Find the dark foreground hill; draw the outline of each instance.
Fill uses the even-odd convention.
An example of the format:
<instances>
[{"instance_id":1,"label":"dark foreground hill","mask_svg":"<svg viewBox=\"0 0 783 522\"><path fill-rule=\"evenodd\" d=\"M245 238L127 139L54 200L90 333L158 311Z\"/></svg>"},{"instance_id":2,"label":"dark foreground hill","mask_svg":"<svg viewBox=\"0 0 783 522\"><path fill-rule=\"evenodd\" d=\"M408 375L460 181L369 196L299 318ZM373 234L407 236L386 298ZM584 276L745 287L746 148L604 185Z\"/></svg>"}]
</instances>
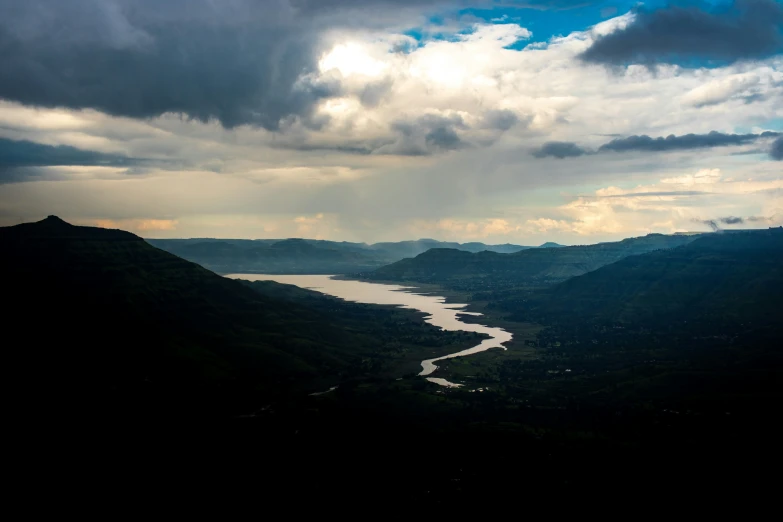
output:
<instances>
[{"instance_id":1,"label":"dark foreground hill","mask_svg":"<svg viewBox=\"0 0 783 522\"><path fill-rule=\"evenodd\" d=\"M449 334L411 318L411 313L341 302L308 291L305 298L273 283L248 285L219 276L195 264L158 249L133 234L124 231L74 226L52 216L42 221L0 229L0 266L5 279L3 289L6 348L11 358L18 358L13 377L18 380L19 407L27 412L66 411L99 419L114 417L143 418L154 416L169 418L223 416L252 411L273 398L306 393L348 379L377 375L398 376L419 359L409 353L415 346L469 345L473 340Z\"/></svg>"},{"instance_id":2,"label":"dark foreground hill","mask_svg":"<svg viewBox=\"0 0 783 522\"><path fill-rule=\"evenodd\" d=\"M489 252L472 253L449 249L432 249L412 259L406 259L362 275L367 278L377 280L410 281L441 284L456 289L472 291L485 290L502 290L519 286L539 286L559 282L591 271L629 256L679 246L694 240L696 236L670 236L658 234L651 234L643 237L631 238L616 242L584 246L528 249L509 254Z\"/></svg>"}]
</instances>

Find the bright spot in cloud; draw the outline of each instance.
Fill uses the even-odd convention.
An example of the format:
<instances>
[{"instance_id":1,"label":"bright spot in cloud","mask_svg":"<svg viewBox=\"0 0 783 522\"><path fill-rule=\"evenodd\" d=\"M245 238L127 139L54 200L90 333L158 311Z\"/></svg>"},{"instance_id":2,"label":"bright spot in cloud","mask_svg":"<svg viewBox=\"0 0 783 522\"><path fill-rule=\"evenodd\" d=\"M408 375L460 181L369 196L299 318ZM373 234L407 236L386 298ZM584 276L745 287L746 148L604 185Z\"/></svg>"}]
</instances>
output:
<instances>
[{"instance_id":1,"label":"bright spot in cloud","mask_svg":"<svg viewBox=\"0 0 783 522\"><path fill-rule=\"evenodd\" d=\"M331 70L337 70L345 77L357 74L372 77L377 77L383 74L388 67L388 64L373 58L361 44L352 42L337 45L319 61L319 68L321 72L327 72Z\"/></svg>"}]
</instances>

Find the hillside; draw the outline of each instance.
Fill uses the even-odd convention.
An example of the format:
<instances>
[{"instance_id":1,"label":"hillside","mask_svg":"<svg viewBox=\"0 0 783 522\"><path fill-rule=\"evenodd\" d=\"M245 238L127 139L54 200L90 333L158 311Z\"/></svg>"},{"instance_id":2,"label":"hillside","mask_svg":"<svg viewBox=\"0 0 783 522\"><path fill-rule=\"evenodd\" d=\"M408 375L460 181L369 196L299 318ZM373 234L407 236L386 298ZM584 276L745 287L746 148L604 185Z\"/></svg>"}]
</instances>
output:
<instances>
[{"instance_id":1,"label":"hillside","mask_svg":"<svg viewBox=\"0 0 783 522\"><path fill-rule=\"evenodd\" d=\"M400 373L409 366L410 353L424 346L452 350L475 341L443 332L414 318L411 312L313 298L299 299L283 285L266 284L252 287L219 276L195 264L158 249L129 232L73 226L53 216L42 221L0 229L6 312L7 353L17 361L12 365L16 388L25 399L17 405L30 412L72 410L74 415L172 418L184 415L223 415L258 407L271 398L304 393L348 379ZM401 331L406 335L402 341L393 337Z\"/></svg>"},{"instance_id":2,"label":"hillside","mask_svg":"<svg viewBox=\"0 0 783 522\"><path fill-rule=\"evenodd\" d=\"M516 310L518 315L534 316L547 322L561 322L602 320L620 323L671 325L685 322L714 323L711 329L723 331L731 325L772 324L782 320L779 297L783 294L783 231L779 229L704 235L692 242L676 248L627 257L617 262L535 293L522 300L505 299L496 304L504 310Z\"/></svg>"},{"instance_id":3,"label":"hillside","mask_svg":"<svg viewBox=\"0 0 783 522\"><path fill-rule=\"evenodd\" d=\"M631 238L617 242L583 246L526 249L515 253L505 254L490 252L471 253L449 249L432 249L412 259L406 259L361 275L367 279L420 282L441 284L456 289L475 291L503 290L520 286L538 286L556 283L591 271L629 256L661 249L673 248L693 241L697 236L670 236L658 234L651 234L643 237Z\"/></svg>"},{"instance_id":4,"label":"hillside","mask_svg":"<svg viewBox=\"0 0 783 522\"><path fill-rule=\"evenodd\" d=\"M709 417L731 414L735 431L766 418L767 412L777 407L783 397L779 383L783 375L783 308L783 229L701 235L694 241L676 248L635 255L549 287L512 292L489 302L487 311L508 321L535 322L544 326L533 339L506 352L487 353L450 362L442 374L447 378L500 390L527 402L545 404L559 400L563 405L576 401L602 409L634 411L641 415L682 416L684 425L695 426Z\"/></svg>"},{"instance_id":5,"label":"hillside","mask_svg":"<svg viewBox=\"0 0 783 522\"><path fill-rule=\"evenodd\" d=\"M220 273L320 274L340 274L369 271L408 257L413 257L433 248L452 248L469 252L491 251L509 253L528 248L516 245L488 245L481 243L467 243L463 244L426 239L371 244L292 238L282 240L150 239L146 240L152 245Z\"/></svg>"}]
</instances>

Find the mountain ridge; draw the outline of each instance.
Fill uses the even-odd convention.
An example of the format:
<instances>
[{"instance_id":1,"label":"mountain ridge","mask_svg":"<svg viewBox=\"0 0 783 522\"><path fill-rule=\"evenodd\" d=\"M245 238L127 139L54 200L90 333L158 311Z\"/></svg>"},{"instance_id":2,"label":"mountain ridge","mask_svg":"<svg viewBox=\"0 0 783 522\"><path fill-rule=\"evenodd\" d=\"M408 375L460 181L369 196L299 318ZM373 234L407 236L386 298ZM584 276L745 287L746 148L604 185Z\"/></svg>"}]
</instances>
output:
<instances>
[{"instance_id":1,"label":"mountain ridge","mask_svg":"<svg viewBox=\"0 0 783 522\"><path fill-rule=\"evenodd\" d=\"M414 258L406 259L361 275L362 278L379 280L406 281L441 284L455 289L472 290L487 290L523 286L552 284L590 271L628 256L658 249L679 246L694 240L697 236L671 236L660 234L648 235L614 242L580 246L568 246L557 248L533 248L507 254L488 252L471 253L447 249L432 249Z\"/></svg>"},{"instance_id":2,"label":"mountain ridge","mask_svg":"<svg viewBox=\"0 0 783 522\"><path fill-rule=\"evenodd\" d=\"M481 243L465 243L443 242L427 239L369 244L307 239L300 238L249 240L199 238L195 239L146 239L152 245L221 273L257 273L342 274L366 271L381 267L401 259L414 256L433 248L449 247L471 252L494 251L508 253L530 248L518 245L488 245Z\"/></svg>"}]
</instances>

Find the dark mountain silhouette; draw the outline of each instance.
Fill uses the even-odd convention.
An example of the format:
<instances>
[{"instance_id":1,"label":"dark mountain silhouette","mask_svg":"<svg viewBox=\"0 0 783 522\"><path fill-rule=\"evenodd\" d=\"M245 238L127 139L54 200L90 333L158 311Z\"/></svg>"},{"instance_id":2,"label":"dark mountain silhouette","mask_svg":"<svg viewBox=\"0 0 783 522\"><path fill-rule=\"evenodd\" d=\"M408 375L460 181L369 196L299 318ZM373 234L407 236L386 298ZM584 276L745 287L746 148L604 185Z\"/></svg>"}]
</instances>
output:
<instances>
[{"instance_id":1,"label":"dark mountain silhouette","mask_svg":"<svg viewBox=\"0 0 783 522\"><path fill-rule=\"evenodd\" d=\"M537 345L547 370L557 374L569 369L571 392L602 405L623 404L639 409L685 412L690 415L741 415L731 429L741 431L753 424L764 424L769 411L781 402L780 381L783 376L783 310L780 305L783 288L783 233L781 229L703 235L681 247L632 256L550 287L500 296L490 306L510 320L537 322L546 326L537 336ZM509 382L536 374L524 365L507 365Z\"/></svg>"},{"instance_id":2,"label":"dark mountain silhouette","mask_svg":"<svg viewBox=\"0 0 783 522\"><path fill-rule=\"evenodd\" d=\"M252 411L271 398L294 395L335 384L338 380L380 374L405 363L409 346L419 343L432 347L452 342L436 328L408 318L406 312L378 309L317 296L302 299L274 283L251 285L222 277L155 247L126 231L73 226L53 216L39 222L0 228L0 267L7 278L3 288L7 345L17 363L12 366L20 395L19 406L28 411L71 412L80 416L171 419L191 415L202 417ZM306 250L314 247L295 240L281 244L280 249ZM370 356L380 357L379 363L367 364ZM395 332L408 341L393 338ZM387 343L394 351L385 353Z\"/></svg>"}]
</instances>

